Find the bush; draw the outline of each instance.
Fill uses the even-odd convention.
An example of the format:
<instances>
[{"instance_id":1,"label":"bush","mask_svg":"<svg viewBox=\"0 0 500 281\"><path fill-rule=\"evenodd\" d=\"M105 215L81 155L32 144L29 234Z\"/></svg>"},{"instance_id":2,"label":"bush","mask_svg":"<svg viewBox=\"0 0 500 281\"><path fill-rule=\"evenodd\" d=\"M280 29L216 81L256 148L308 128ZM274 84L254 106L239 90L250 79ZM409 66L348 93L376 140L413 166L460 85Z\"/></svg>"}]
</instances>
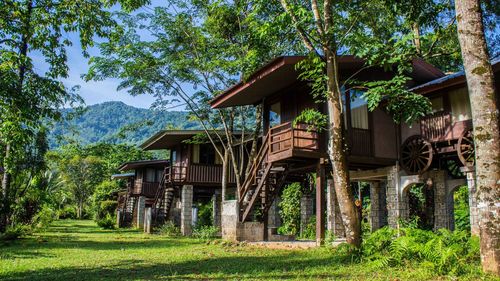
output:
<instances>
[{"instance_id":1,"label":"bush","mask_svg":"<svg viewBox=\"0 0 500 281\"><path fill-rule=\"evenodd\" d=\"M195 228L193 232L193 237L203 240L209 240L215 238L217 238L219 234L219 228L214 226L200 226L202 227Z\"/></svg>"},{"instance_id":2,"label":"bush","mask_svg":"<svg viewBox=\"0 0 500 281\"><path fill-rule=\"evenodd\" d=\"M307 224L304 228L299 238L304 239L310 240L314 240L316 237L316 216L311 216L308 223Z\"/></svg>"},{"instance_id":3,"label":"bush","mask_svg":"<svg viewBox=\"0 0 500 281\"><path fill-rule=\"evenodd\" d=\"M44 205L40 211L34 216L33 221L33 225L35 229L40 230L46 229L56 218L56 214L53 209L46 205Z\"/></svg>"},{"instance_id":4,"label":"bush","mask_svg":"<svg viewBox=\"0 0 500 281\"><path fill-rule=\"evenodd\" d=\"M301 185L298 183L292 183L284 188L282 195L282 200L279 204L280 210L279 212L281 216L282 220L282 226L277 230L281 234L290 234L295 235L299 232L300 226L300 203L302 194Z\"/></svg>"},{"instance_id":5,"label":"bush","mask_svg":"<svg viewBox=\"0 0 500 281\"><path fill-rule=\"evenodd\" d=\"M67 205L60 209L56 212L58 220L59 219L76 219L77 217L77 207L73 205Z\"/></svg>"},{"instance_id":6,"label":"bush","mask_svg":"<svg viewBox=\"0 0 500 281\"><path fill-rule=\"evenodd\" d=\"M211 201L203 205L202 203L197 204L198 210L197 223L197 227L207 226L211 226L212 225L213 217L213 210L212 203Z\"/></svg>"},{"instance_id":7,"label":"bush","mask_svg":"<svg viewBox=\"0 0 500 281\"><path fill-rule=\"evenodd\" d=\"M167 222L158 228L157 231L160 235L163 235L169 237L176 237L181 235L181 233L180 228L175 225L172 221L167 221Z\"/></svg>"},{"instance_id":8,"label":"bush","mask_svg":"<svg viewBox=\"0 0 500 281\"><path fill-rule=\"evenodd\" d=\"M117 205L116 201L107 200L105 201L101 201L98 205L98 209L96 210L95 219L96 223L101 227L107 229L111 229L115 228L116 218L115 213Z\"/></svg>"},{"instance_id":9,"label":"bush","mask_svg":"<svg viewBox=\"0 0 500 281\"><path fill-rule=\"evenodd\" d=\"M4 233L0 233L0 241L8 241L15 240L24 236L31 234L31 227L28 225L23 224L20 224L12 226L7 226L7 227Z\"/></svg>"},{"instance_id":10,"label":"bush","mask_svg":"<svg viewBox=\"0 0 500 281\"><path fill-rule=\"evenodd\" d=\"M460 275L469 273L473 273L478 270L480 261L479 256L479 243L476 237L471 238L467 232L463 231L458 231L452 232L442 229L435 233L431 231L412 228L403 228L398 231L397 230L385 227L368 236L363 242L362 247L362 258L367 261L373 262L376 266L404 266L411 262L419 262L420 264L439 274L443 274Z\"/></svg>"},{"instance_id":11,"label":"bush","mask_svg":"<svg viewBox=\"0 0 500 281\"><path fill-rule=\"evenodd\" d=\"M101 218L104 217L109 214L115 214L117 206L117 201L107 200L105 201L101 201L99 205L99 208L96 214L97 218Z\"/></svg>"},{"instance_id":12,"label":"bush","mask_svg":"<svg viewBox=\"0 0 500 281\"><path fill-rule=\"evenodd\" d=\"M114 229L115 227L116 219L113 215L109 214L106 214L106 216L102 218L96 220L97 225L105 229Z\"/></svg>"}]
</instances>

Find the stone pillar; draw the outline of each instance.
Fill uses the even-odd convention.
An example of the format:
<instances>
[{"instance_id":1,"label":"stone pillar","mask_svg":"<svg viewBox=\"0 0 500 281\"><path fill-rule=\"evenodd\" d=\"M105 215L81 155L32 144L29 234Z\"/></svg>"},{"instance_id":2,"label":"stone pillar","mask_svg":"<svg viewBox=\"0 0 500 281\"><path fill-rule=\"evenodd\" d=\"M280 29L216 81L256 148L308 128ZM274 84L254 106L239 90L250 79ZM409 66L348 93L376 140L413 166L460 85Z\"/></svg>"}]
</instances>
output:
<instances>
[{"instance_id":1,"label":"stone pillar","mask_svg":"<svg viewBox=\"0 0 500 281\"><path fill-rule=\"evenodd\" d=\"M222 202L221 190L216 189L214 194L212 198L213 208L213 226L214 226L220 229L221 227L221 222Z\"/></svg>"},{"instance_id":2,"label":"stone pillar","mask_svg":"<svg viewBox=\"0 0 500 281\"><path fill-rule=\"evenodd\" d=\"M477 204L476 185L476 175L474 167L462 167L461 170L466 175L467 181L468 191L469 205L470 215L471 235L479 236L480 232L479 223L479 212Z\"/></svg>"},{"instance_id":3,"label":"stone pillar","mask_svg":"<svg viewBox=\"0 0 500 281\"><path fill-rule=\"evenodd\" d=\"M337 238L341 238L345 237L345 231L342 220L339 207L336 196L335 192L334 183L333 179L327 179L327 199L327 230Z\"/></svg>"},{"instance_id":4,"label":"stone pillar","mask_svg":"<svg viewBox=\"0 0 500 281\"><path fill-rule=\"evenodd\" d=\"M193 192L193 186L191 185L184 185L183 187L182 185L181 202L181 234L187 236L192 234L192 220Z\"/></svg>"},{"instance_id":5,"label":"stone pillar","mask_svg":"<svg viewBox=\"0 0 500 281\"><path fill-rule=\"evenodd\" d=\"M137 228L143 228L144 226L144 220L145 202L145 196L139 196L137 202Z\"/></svg>"},{"instance_id":6,"label":"stone pillar","mask_svg":"<svg viewBox=\"0 0 500 281\"><path fill-rule=\"evenodd\" d=\"M311 195L312 194L303 194L300 201L301 218L300 223L300 234L302 235L304 232L308 223L309 223L311 217L314 213L313 204L313 199Z\"/></svg>"},{"instance_id":7,"label":"stone pillar","mask_svg":"<svg viewBox=\"0 0 500 281\"><path fill-rule=\"evenodd\" d=\"M122 225L122 218L123 214L122 210L118 209L116 215L116 225L119 229Z\"/></svg>"},{"instance_id":8,"label":"stone pillar","mask_svg":"<svg viewBox=\"0 0 500 281\"><path fill-rule=\"evenodd\" d=\"M237 200L222 200L221 228L222 238L226 240L237 241L238 237L238 233L237 228L239 219L238 204Z\"/></svg>"},{"instance_id":9,"label":"stone pillar","mask_svg":"<svg viewBox=\"0 0 500 281\"><path fill-rule=\"evenodd\" d=\"M370 207L370 224L372 232L377 230L385 225L384 220L385 216L384 207L385 199L383 195L385 195L385 190L383 190L383 186L378 182L370 182L370 200L371 204Z\"/></svg>"},{"instance_id":10,"label":"stone pillar","mask_svg":"<svg viewBox=\"0 0 500 281\"><path fill-rule=\"evenodd\" d=\"M448 228L448 224L449 220L448 215L447 201L446 175L445 171L440 170L438 171L430 171L429 176L432 180L433 189L434 193L434 229L436 230L442 228Z\"/></svg>"},{"instance_id":11,"label":"stone pillar","mask_svg":"<svg viewBox=\"0 0 500 281\"><path fill-rule=\"evenodd\" d=\"M144 218L144 232L149 234L152 233L152 209L151 207L147 207L146 209L145 207Z\"/></svg>"},{"instance_id":12,"label":"stone pillar","mask_svg":"<svg viewBox=\"0 0 500 281\"><path fill-rule=\"evenodd\" d=\"M279 203L281 202L281 198L280 197L276 197L273 201L273 202L268 212L268 228L271 229L276 229L280 227L281 225L281 218L279 212Z\"/></svg>"},{"instance_id":13,"label":"stone pillar","mask_svg":"<svg viewBox=\"0 0 500 281\"><path fill-rule=\"evenodd\" d=\"M399 195L398 191L399 179L399 171L398 166L394 166L389 172L387 176L386 194L387 214L387 221L388 225L392 228L398 228L398 221L400 217L399 206L399 201L398 199Z\"/></svg>"}]
</instances>

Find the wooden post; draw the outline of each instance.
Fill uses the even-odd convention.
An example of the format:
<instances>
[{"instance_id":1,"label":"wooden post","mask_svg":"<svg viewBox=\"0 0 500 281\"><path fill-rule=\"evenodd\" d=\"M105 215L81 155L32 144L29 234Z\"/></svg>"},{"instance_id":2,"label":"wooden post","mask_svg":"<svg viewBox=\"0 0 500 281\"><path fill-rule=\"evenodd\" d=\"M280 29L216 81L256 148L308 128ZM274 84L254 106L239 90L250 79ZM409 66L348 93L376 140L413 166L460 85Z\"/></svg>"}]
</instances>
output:
<instances>
[{"instance_id":1,"label":"wooden post","mask_svg":"<svg viewBox=\"0 0 500 281\"><path fill-rule=\"evenodd\" d=\"M263 239L264 241L268 241L268 207L267 209L268 196L270 195L268 191L269 187L267 183L265 183L263 189L264 187L264 197L265 198L261 199L261 207L263 210Z\"/></svg>"},{"instance_id":2,"label":"wooden post","mask_svg":"<svg viewBox=\"0 0 500 281\"><path fill-rule=\"evenodd\" d=\"M324 187L325 179L325 171L322 165L324 159L320 159L317 166L316 173L316 241L319 246L324 242L325 234L325 225L324 221L325 221L324 215L325 203Z\"/></svg>"}]
</instances>

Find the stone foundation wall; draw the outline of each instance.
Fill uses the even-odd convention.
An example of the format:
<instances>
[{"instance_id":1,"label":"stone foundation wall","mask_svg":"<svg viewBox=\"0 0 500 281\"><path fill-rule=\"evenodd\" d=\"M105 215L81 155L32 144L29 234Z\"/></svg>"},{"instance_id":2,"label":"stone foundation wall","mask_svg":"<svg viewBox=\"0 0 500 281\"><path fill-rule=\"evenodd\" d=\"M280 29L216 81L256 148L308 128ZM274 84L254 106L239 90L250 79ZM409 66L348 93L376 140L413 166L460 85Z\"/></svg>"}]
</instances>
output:
<instances>
[{"instance_id":1,"label":"stone foundation wall","mask_svg":"<svg viewBox=\"0 0 500 281\"><path fill-rule=\"evenodd\" d=\"M300 204L301 217L300 224L300 232L302 235L306 228L306 227L314 213L313 204L313 199L311 195L309 194L305 194L301 197Z\"/></svg>"}]
</instances>

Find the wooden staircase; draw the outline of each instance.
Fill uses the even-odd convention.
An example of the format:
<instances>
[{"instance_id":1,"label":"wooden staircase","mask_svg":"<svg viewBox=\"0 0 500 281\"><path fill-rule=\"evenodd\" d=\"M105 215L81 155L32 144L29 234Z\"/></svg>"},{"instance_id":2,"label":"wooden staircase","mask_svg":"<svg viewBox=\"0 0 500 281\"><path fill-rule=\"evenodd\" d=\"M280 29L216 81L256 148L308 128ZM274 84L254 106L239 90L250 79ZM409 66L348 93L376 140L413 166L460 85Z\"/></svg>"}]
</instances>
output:
<instances>
[{"instance_id":1,"label":"wooden staircase","mask_svg":"<svg viewBox=\"0 0 500 281\"><path fill-rule=\"evenodd\" d=\"M175 187L173 183L171 178L170 167L166 166L164 170L163 175L155 195L154 201L152 205L153 215L153 220L155 224L160 224L168 219L169 213L174 200L175 191Z\"/></svg>"},{"instance_id":2,"label":"wooden staircase","mask_svg":"<svg viewBox=\"0 0 500 281\"><path fill-rule=\"evenodd\" d=\"M240 221L243 222L247 221L254 207L258 201L257 199L260 198L260 203L263 213L266 214L273 202L276 195L284 184L289 171L289 164L281 164L267 161L270 148L269 133L264 139L261 147L251 166L250 173L239 191Z\"/></svg>"}]
</instances>

